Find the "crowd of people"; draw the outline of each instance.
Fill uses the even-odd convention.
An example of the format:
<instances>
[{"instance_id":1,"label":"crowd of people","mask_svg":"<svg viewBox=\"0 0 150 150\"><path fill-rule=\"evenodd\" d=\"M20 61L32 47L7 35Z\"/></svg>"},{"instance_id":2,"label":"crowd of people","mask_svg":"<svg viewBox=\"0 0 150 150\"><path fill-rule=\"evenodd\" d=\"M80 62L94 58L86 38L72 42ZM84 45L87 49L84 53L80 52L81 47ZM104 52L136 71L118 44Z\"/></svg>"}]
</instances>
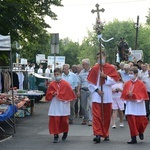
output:
<instances>
[{"instance_id":1,"label":"crowd of people","mask_svg":"<svg viewBox=\"0 0 150 150\"><path fill-rule=\"evenodd\" d=\"M102 138L104 138L104 141L109 141L109 130L110 126L114 129L118 128L117 127L116 123L119 117L119 127L124 127L124 120L126 119L128 123L130 131L131 140L126 143L131 144L137 144L137 135L142 141L144 138L144 132L148 124L149 116L150 83L150 64L145 63L141 60L136 62L129 61L112 64L107 63L106 58L106 54L103 50L102 52L96 55L97 61L93 67L91 67L90 60L87 58L83 59L80 64L76 65L72 65L71 68L69 64L64 64L62 68L54 68L54 81L50 82L46 94L46 100L50 101L49 114L49 130L50 134L54 134L54 143L57 143L59 140L59 134L63 132L62 140L65 140L67 138L69 130L69 124L74 124L74 120L77 116L83 118L81 125L85 125L92 126L94 136L93 143L100 143ZM43 73L41 70L43 66L41 66L38 73Z\"/></svg>"},{"instance_id":2,"label":"crowd of people","mask_svg":"<svg viewBox=\"0 0 150 150\"><path fill-rule=\"evenodd\" d=\"M46 77L50 77L52 72L52 66L51 65L47 65L46 68L47 69L44 69L43 64L39 64L37 67L37 69L35 69L36 65L33 63L29 63L25 66L24 70L25 68L25 72L26 70L30 76L30 74L38 73L38 74Z\"/></svg>"}]
</instances>

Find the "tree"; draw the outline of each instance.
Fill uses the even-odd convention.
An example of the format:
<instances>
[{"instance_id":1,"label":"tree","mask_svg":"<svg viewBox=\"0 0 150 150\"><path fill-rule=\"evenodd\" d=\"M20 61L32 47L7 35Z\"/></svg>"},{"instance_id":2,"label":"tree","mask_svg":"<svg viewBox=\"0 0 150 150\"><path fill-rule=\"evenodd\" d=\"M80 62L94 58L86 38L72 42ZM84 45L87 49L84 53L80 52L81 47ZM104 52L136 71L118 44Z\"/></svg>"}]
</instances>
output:
<instances>
[{"instance_id":1,"label":"tree","mask_svg":"<svg viewBox=\"0 0 150 150\"><path fill-rule=\"evenodd\" d=\"M116 18L113 22L109 22L105 27L105 30L103 32L104 38L107 39L111 38L112 36L114 39L114 40L108 43L104 43L104 45L106 49L108 56L108 58L109 62L114 63L115 63L116 59L116 55L118 47L117 46L121 37L124 37L125 40L132 49L134 48L135 33L134 22L130 20L128 21L118 21Z\"/></svg>"},{"instance_id":2,"label":"tree","mask_svg":"<svg viewBox=\"0 0 150 150\"><path fill-rule=\"evenodd\" d=\"M12 43L16 41L17 41L22 45L22 49L23 49L21 53L25 56L25 53L29 54L28 56L36 53L35 51L41 50L41 46L40 44L44 45L44 39L47 42L49 35L46 30L46 28L50 28L50 25L45 22L44 18L46 15L55 20L57 19L57 15L51 10L51 5L59 6L63 6L61 4L61 0L0 0L0 34L5 35L6 35L10 34ZM32 50L32 53L28 53L29 50ZM17 50L13 49L13 53ZM31 60L33 57L32 55ZM43 40L42 42L40 41ZM44 49L47 47L43 48Z\"/></svg>"},{"instance_id":3,"label":"tree","mask_svg":"<svg viewBox=\"0 0 150 150\"><path fill-rule=\"evenodd\" d=\"M141 26L139 29L139 40L138 41L139 45L138 43L139 47L139 50L143 50L144 56L144 62L150 63L150 26Z\"/></svg>"},{"instance_id":4,"label":"tree","mask_svg":"<svg viewBox=\"0 0 150 150\"><path fill-rule=\"evenodd\" d=\"M133 47L134 45L134 40L135 36L134 25L133 21L123 21L121 22L116 19L112 22L110 22L107 24L106 24L104 29L102 33L103 34L103 38L107 40L108 39L112 37L115 39L107 43L102 42L103 46L107 53L107 61L111 63L115 63L116 59L117 47L117 45L119 41L120 37L124 37L128 43L130 47ZM81 46L82 48L80 49L82 49L79 56L79 60L84 57L84 58L86 57L90 58L92 64L94 64L96 60L95 59L96 53L99 52L99 46L97 36L95 32L96 31L91 31L93 32L89 32L88 37L84 39L84 40Z\"/></svg>"},{"instance_id":5,"label":"tree","mask_svg":"<svg viewBox=\"0 0 150 150\"><path fill-rule=\"evenodd\" d=\"M78 59L81 64L82 59L89 58L90 60L91 65L94 65L96 62L96 58L95 60L96 56L97 52L98 54L99 49L98 44L98 40L96 34L93 32L88 31L88 36L85 38L84 39L81 45L80 44Z\"/></svg>"},{"instance_id":6,"label":"tree","mask_svg":"<svg viewBox=\"0 0 150 150\"><path fill-rule=\"evenodd\" d=\"M23 49L19 50L18 54L19 53L20 53L22 58L27 58L29 62L34 62L35 60L36 55L39 54L46 54L44 55L48 56L50 52L50 35L45 34L41 34L39 38L32 40L32 42L30 42L24 43L24 45Z\"/></svg>"},{"instance_id":7,"label":"tree","mask_svg":"<svg viewBox=\"0 0 150 150\"><path fill-rule=\"evenodd\" d=\"M56 14L52 12L50 7L51 5L62 6L61 4L61 0L60 1L56 0L10 0L1 0L0 7L0 25L1 23L0 29L0 33L4 35L10 34L12 37L12 39L19 39L21 38L25 40L32 36L32 38L38 37L40 33L41 35L41 32L45 31L46 28L50 28L50 25L46 24L44 18L46 15L52 18L52 19L56 19L57 15Z\"/></svg>"},{"instance_id":8,"label":"tree","mask_svg":"<svg viewBox=\"0 0 150 150\"><path fill-rule=\"evenodd\" d=\"M135 43L135 36L136 36L135 24L132 20L124 21L119 21L116 19L112 22L108 22L108 24L106 24L104 29L103 32L103 37L104 39L108 39L112 37L115 39L113 40L108 43L106 43L102 42L102 43L104 46L107 53L107 61L111 63L115 63L116 61L117 45L121 37L124 37L130 48L134 49ZM91 59L92 64L94 64L96 60L95 61L95 56L96 54L99 50L97 36L94 31L90 32L89 31L88 37L86 37L80 47L80 50L78 58L80 60L87 57ZM139 50L143 50L144 56L144 60L145 62L149 62L150 52L150 42L149 44L150 38L150 27L142 25L140 25L139 30L138 44L138 48Z\"/></svg>"},{"instance_id":9,"label":"tree","mask_svg":"<svg viewBox=\"0 0 150 150\"><path fill-rule=\"evenodd\" d=\"M79 43L75 42L71 42L73 41L68 38L66 38L61 40L60 41L60 54L58 55L63 56L65 56L65 63L70 64L72 66L73 64L77 64L79 63L78 59L79 49Z\"/></svg>"},{"instance_id":10,"label":"tree","mask_svg":"<svg viewBox=\"0 0 150 150\"><path fill-rule=\"evenodd\" d=\"M146 22L149 26L150 24L150 9L149 7L148 16L146 16L147 20L146 18Z\"/></svg>"}]
</instances>

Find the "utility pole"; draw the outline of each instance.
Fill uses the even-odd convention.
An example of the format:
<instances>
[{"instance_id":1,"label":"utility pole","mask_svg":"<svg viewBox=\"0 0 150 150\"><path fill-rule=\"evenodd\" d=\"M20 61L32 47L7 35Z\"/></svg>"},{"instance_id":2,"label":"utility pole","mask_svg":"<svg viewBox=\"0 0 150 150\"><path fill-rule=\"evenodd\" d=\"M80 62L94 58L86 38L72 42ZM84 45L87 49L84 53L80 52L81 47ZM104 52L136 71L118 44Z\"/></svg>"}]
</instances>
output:
<instances>
[{"instance_id":1,"label":"utility pole","mask_svg":"<svg viewBox=\"0 0 150 150\"><path fill-rule=\"evenodd\" d=\"M137 23L135 25L136 31L135 44L135 50L137 50L138 39L138 35L139 25L139 16L137 16Z\"/></svg>"}]
</instances>

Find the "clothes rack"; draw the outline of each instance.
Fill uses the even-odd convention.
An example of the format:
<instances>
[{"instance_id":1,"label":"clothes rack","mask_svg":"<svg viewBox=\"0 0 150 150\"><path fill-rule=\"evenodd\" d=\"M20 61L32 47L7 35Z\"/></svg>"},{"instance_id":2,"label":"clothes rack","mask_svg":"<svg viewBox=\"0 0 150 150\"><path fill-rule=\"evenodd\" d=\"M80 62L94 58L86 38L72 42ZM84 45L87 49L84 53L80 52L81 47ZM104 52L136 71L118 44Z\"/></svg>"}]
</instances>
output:
<instances>
[{"instance_id":1,"label":"clothes rack","mask_svg":"<svg viewBox=\"0 0 150 150\"><path fill-rule=\"evenodd\" d=\"M11 39L10 35L5 35L7 36L0 35L0 52L5 53L3 52L7 52L9 53L8 57L10 58L7 58L11 61L9 61L9 65L7 66L8 65L4 66L0 66L1 69L8 69L10 70L11 78L12 84L11 82L12 97L12 102L14 106L14 95L13 86L14 88L13 83L13 74L12 70L13 66L12 59L12 54L11 43ZM15 135L16 131L16 121L15 116L14 114L13 117L13 132ZM13 111L15 115L15 110L15 109L13 106Z\"/></svg>"}]
</instances>

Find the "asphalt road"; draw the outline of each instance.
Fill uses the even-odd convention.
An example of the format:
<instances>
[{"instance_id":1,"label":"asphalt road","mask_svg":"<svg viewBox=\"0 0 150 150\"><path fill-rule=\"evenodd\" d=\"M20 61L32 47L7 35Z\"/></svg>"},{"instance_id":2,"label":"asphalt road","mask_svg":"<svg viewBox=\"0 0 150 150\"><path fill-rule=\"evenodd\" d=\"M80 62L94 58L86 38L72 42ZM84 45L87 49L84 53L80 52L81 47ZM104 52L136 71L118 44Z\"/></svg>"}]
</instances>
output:
<instances>
[{"instance_id":1,"label":"asphalt road","mask_svg":"<svg viewBox=\"0 0 150 150\"><path fill-rule=\"evenodd\" d=\"M19 118L17 121L16 128L16 132L13 136L6 140L2 141L0 141L0 150L149 150L150 148L150 123L148 126L145 133L145 138L142 142L139 138L137 138L138 142L137 144L130 145L126 142L130 140L130 137L128 125L126 121L124 121L126 127L122 128L121 129L118 125L116 129L113 129L110 126L110 141L107 142L102 140L100 144L94 144L93 142L93 138L92 127L85 125L81 125L82 119L80 118L75 118L74 123L73 125L70 125L70 129L68 137L66 141L61 141L60 139L59 143L52 143L53 139L53 135L49 135L48 126L48 117L47 115L48 111L49 103L45 102L39 102L41 103L36 103L34 109L34 113L32 116L28 116L23 118ZM13 129L8 129L10 130L5 129L8 134L13 133ZM60 134L60 138L61 140L61 136Z\"/></svg>"}]
</instances>

